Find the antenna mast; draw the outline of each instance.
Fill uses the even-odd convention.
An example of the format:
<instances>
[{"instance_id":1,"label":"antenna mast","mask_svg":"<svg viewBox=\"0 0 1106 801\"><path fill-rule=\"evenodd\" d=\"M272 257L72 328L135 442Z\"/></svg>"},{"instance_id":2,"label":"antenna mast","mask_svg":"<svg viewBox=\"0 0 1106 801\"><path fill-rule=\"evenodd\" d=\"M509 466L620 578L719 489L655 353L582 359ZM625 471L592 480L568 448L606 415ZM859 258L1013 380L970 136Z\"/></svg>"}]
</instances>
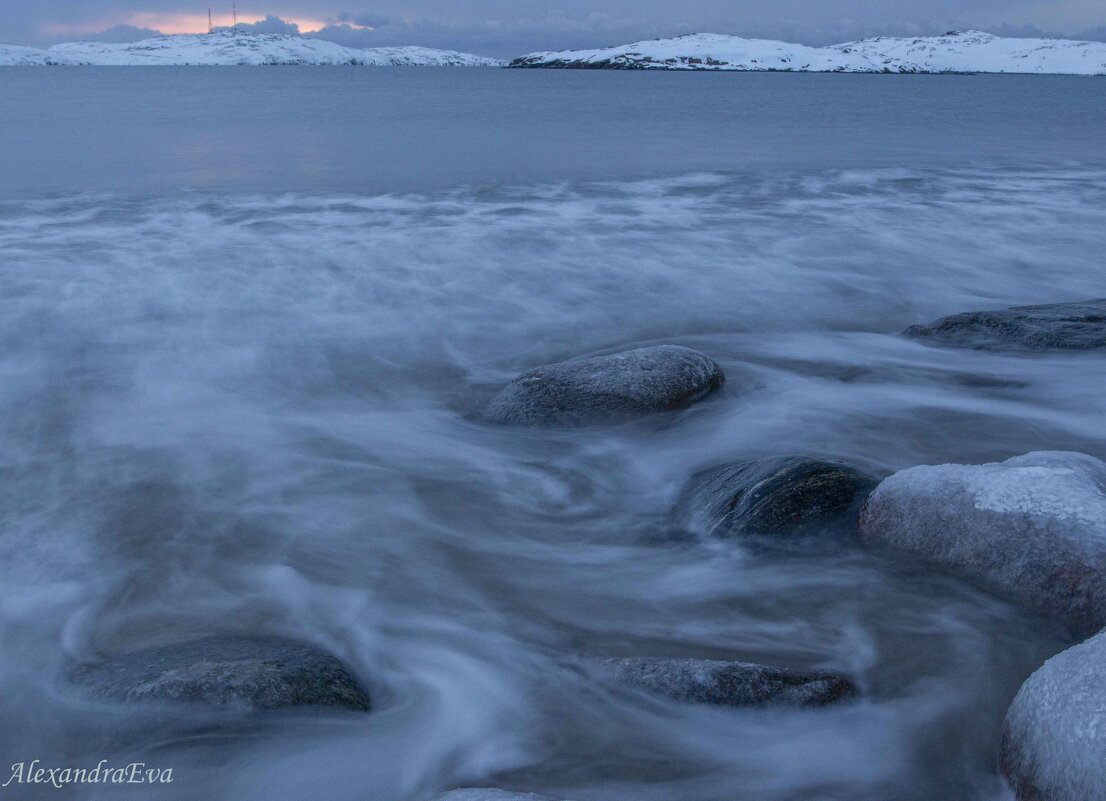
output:
<instances>
[{"instance_id":1,"label":"antenna mast","mask_svg":"<svg viewBox=\"0 0 1106 801\"><path fill-rule=\"evenodd\" d=\"M232 27L236 30L237 26L237 19L236 0L232 4L233 23Z\"/></svg>"},{"instance_id":2,"label":"antenna mast","mask_svg":"<svg viewBox=\"0 0 1106 801\"><path fill-rule=\"evenodd\" d=\"M208 13L208 19L209 25L208 32L209 34L213 33L212 12L209 6Z\"/></svg>"}]
</instances>

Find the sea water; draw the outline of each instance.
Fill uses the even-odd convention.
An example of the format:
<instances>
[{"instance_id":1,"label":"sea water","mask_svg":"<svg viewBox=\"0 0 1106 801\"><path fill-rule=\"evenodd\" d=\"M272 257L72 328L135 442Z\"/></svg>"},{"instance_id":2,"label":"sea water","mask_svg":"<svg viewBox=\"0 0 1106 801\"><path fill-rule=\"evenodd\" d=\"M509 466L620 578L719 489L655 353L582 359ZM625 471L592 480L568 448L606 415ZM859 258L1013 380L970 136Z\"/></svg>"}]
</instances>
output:
<instances>
[{"instance_id":1,"label":"sea water","mask_svg":"<svg viewBox=\"0 0 1106 801\"><path fill-rule=\"evenodd\" d=\"M7 787L12 797L423 800L454 786L497 786L581 801L918 801L1006 798L996 764L1002 714L1025 676L1071 641L1058 627L910 557L823 542L772 553L685 537L671 511L687 478L705 467L760 456L802 454L845 461L878 476L921 463L994 461L1035 449L1070 449L1106 457L1105 359L1098 353L1003 354L933 347L899 336L903 326L963 310L1106 296L1106 82L1092 78L564 72L415 68L7 68L0 75L0 768L40 758L46 766L94 767L100 759L174 769L171 786ZM64 666L92 654L206 632L282 634L317 642L346 660L372 691L371 715L270 714L226 720L90 702L67 686ZM480 414L501 385L532 365L651 343L681 343L712 355L729 376L723 393L683 413L612 430L516 430L486 424ZM685 706L595 683L586 660L622 654L733 659L850 674L861 699L815 711Z\"/></svg>"}]
</instances>

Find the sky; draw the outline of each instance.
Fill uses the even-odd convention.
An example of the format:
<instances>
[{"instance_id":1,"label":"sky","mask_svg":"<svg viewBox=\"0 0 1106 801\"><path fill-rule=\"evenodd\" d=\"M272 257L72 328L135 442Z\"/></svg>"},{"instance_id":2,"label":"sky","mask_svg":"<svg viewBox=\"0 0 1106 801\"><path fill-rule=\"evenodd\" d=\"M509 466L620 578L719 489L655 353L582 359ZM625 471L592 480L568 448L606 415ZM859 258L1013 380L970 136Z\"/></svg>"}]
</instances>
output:
<instances>
[{"instance_id":1,"label":"sky","mask_svg":"<svg viewBox=\"0 0 1106 801\"><path fill-rule=\"evenodd\" d=\"M955 29L979 29L1010 36L1053 36L1106 41L1106 0L354 0L240 0L237 5L240 27L251 30L304 34L358 47L414 44L506 57L538 50L596 47L702 31L823 45L877 35L932 35ZM164 33L204 32L207 28L208 0L0 0L0 42L36 46L80 39L131 41ZM231 24L232 0L210 0L215 26Z\"/></svg>"}]
</instances>

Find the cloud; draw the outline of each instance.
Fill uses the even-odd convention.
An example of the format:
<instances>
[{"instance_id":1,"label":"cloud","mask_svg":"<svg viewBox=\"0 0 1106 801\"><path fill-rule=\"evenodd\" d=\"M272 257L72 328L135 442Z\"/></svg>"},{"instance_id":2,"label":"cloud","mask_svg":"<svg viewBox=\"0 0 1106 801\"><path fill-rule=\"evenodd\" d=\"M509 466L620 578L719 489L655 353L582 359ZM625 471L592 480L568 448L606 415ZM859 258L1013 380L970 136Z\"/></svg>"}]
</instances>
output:
<instances>
[{"instance_id":1,"label":"cloud","mask_svg":"<svg viewBox=\"0 0 1106 801\"><path fill-rule=\"evenodd\" d=\"M306 35L335 42L349 47L364 48L414 44L498 56L513 56L533 50L596 47L659 36L671 36L694 32L695 28L687 23L669 24L662 30L644 20L630 18L614 19L603 13L592 13L575 19L560 12L552 12L540 19L500 19L468 22L421 18L408 19L377 14L338 15L339 23L330 25Z\"/></svg>"},{"instance_id":2,"label":"cloud","mask_svg":"<svg viewBox=\"0 0 1106 801\"><path fill-rule=\"evenodd\" d=\"M1087 29L1081 32L1076 38L1091 41L1099 41L1106 42L1106 24Z\"/></svg>"},{"instance_id":3,"label":"cloud","mask_svg":"<svg viewBox=\"0 0 1106 801\"><path fill-rule=\"evenodd\" d=\"M369 12L360 12L355 14L350 12L343 12L338 14L336 18L337 22L352 27L374 28L383 27L392 23L393 17L387 15Z\"/></svg>"},{"instance_id":4,"label":"cloud","mask_svg":"<svg viewBox=\"0 0 1106 801\"><path fill-rule=\"evenodd\" d=\"M124 24L120 24L98 31L91 31L74 38L81 40L116 43L122 43L138 41L162 35L159 31L153 29Z\"/></svg>"},{"instance_id":5,"label":"cloud","mask_svg":"<svg viewBox=\"0 0 1106 801\"><path fill-rule=\"evenodd\" d=\"M913 36L938 34L951 29L979 28L1006 35L1061 36L1106 40L1106 13L1101 0L836 0L832 3L816 0L698 0L676 4L669 0L465 0L464 4L453 0L238 0L239 14L253 21L240 24L245 31L299 33L357 47L417 44L498 56L512 56L535 50L596 47L702 31L824 45L877 35ZM181 0L0 0L4 27L0 40L40 46L76 38L135 39L163 32L206 30L206 5ZM219 0L214 5L218 24L229 24L230 0Z\"/></svg>"},{"instance_id":6,"label":"cloud","mask_svg":"<svg viewBox=\"0 0 1106 801\"><path fill-rule=\"evenodd\" d=\"M277 16L270 14L262 19L252 23L244 22L238 22L237 29L245 32L258 33L272 33L292 35L300 35L300 28L297 23L285 20ZM229 30L232 26L217 26L215 30Z\"/></svg>"}]
</instances>

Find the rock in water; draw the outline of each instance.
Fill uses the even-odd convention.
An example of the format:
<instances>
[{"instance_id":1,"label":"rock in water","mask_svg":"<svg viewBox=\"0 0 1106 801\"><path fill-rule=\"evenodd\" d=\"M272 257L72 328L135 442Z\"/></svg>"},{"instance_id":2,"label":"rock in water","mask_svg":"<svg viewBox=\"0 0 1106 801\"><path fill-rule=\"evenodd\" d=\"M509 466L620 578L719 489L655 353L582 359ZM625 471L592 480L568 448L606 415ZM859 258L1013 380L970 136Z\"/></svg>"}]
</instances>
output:
<instances>
[{"instance_id":1,"label":"rock in water","mask_svg":"<svg viewBox=\"0 0 1106 801\"><path fill-rule=\"evenodd\" d=\"M1038 350L1054 349L1085 350L1106 347L1106 298L1079 302L1013 307L1005 310L967 312L942 318L928 325L912 325L903 332L907 336L930 339L941 344L982 349L1024 348Z\"/></svg>"},{"instance_id":2,"label":"rock in water","mask_svg":"<svg viewBox=\"0 0 1106 801\"><path fill-rule=\"evenodd\" d=\"M681 346L666 345L626 351L610 355L568 361L536 368L516 378L491 402L487 414L495 422L519 425L588 424L618 422L653 413L684 408L723 385L725 378L721 368L709 356Z\"/></svg>"},{"instance_id":3,"label":"rock in water","mask_svg":"<svg viewBox=\"0 0 1106 801\"><path fill-rule=\"evenodd\" d=\"M871 495L860 516L860 531L863 539L900 548L984 582L1006 595L1060 620L1078 635L1089 635L1106 626L1106 462L1080 453L1036 452L995 464L924 466L904 470L884 480Z\"/></svg>"},{"instance_id":4,"label":"rock in water","mask_svg":"<svg viewBox=\"0 0 1106 801\"><path fill-rule=\"evenodd\" d=\"M854 524L861 505L877 483L875 479L841 463L798 457L780 457L748 461L707 471L692 479L681 503L691 517L690 528L720 537L788 533L824 524Z\"/></svg>"},{"instance_id":5,"label":"rock in water","mask_svg":"<svg viewBox=\"0 0 1106 801\"><path fill-rule=\"evenodd\" d=\"M530 793L513 792L496 788L464 788L445 792L435 797L434 801L556 801L547 796Z\"/></svg>"},{"instance_id":6,"label":"rock in water","mask_svg":"<svg viewBox=\"0 0 1106 801\"><path fill-rule=\"evenodd\" d=\"M77 666L72 672L72 679L98 697L130 702L163 701L198 703L210 706L267 709L307 705L336 707L364 711L371 708L369 696L350 671L338 659L313 645L277 637L240 637L216 636L182 643L137 650L115 655L102 662Z\"/></svg>"},{"instance_id":7,"label":"rock in water","mask_svg":"<svg viewBox=\"0 0 1106 801\"><path fill-rule=\"evenodd\" d=\"M643 657L605 659L600 667L621 682L682 702L737 706L767 706L816 707L854 696L857 690L848 679L837 674L796 672L749 663L692 659L668 659Z\"/></svg>"},{"instance_id":8,"label":"rock in water","mask_svg":"<svg viewBox=\"0 0 1106 801\"><path fill-rule=\"evenodd\" d=\"M1018 801L1087 801L1106 798L1106 634L1098 635L1051 658L1022 685L1007 714L1003 734L1002 769L1012 784Z\"/></svg>"}]
</instances>

